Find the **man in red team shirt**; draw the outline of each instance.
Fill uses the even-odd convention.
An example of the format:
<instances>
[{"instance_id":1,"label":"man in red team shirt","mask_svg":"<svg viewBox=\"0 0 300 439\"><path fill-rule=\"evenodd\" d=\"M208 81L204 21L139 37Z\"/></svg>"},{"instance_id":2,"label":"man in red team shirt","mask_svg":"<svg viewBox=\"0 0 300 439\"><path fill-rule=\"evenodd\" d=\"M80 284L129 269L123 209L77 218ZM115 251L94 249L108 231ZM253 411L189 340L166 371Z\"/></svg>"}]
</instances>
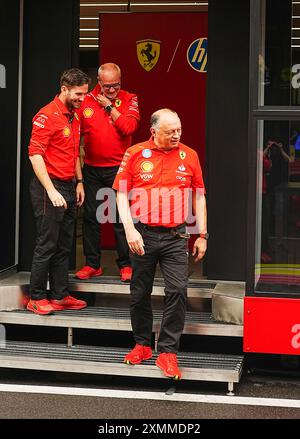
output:
<instances>
[{"instance_id":1,"label":"man in red team shirt","mask_svg":"<svg viewBox=\"0 0 300 439\"><path fill-rule=\"evenodd\" d=\"M118 191L117 196L119 212L123 222L127 239L132 255L133 274L130 286L131 294L131 321L136 345L131 352L127 354L124 360L126 364L137 364L152 357L151 340L153 317L151 303L151 295L156 266L158 261L165 281L165 303L158 343L159 355L155 363L167 377L181 379L181 373L177 364L177 353L185 319L187 280L188 282L188 250L186 228L187 207L188 197L192 195L192 204L198 230L200 234L193 247L194 261L199 261L205 254L208 236L206 222L206 210L205 191L199 159L196 152L180 142L181 132L181 123L178 114L166 108L155 112L151 118L151 140L135 145L127 150L123 159L124 163L118 174L112 187ZM128 195L132 203L130 209ZM135 225L133 219L138 220Z\"/></svg>"},{"instance_id":2,"label":"man in red team shirt","mask_svg":"<svg viewBox=\"0 0 300 439\"><path fill-rule=\"evenodd\" d=\"M93 276L102 276L100 240L101 225L97 219L96 213L101 201L97 200L97 194L100 189L111 188L126 149L131 145L131 136L137 128L139 120L139 113L137 96L121 89L121 72L119 67L112 63L107 63L100 66L98 73L98 84L87 96L80 110L81 127L84 138L84 151L85 151L83 172L85 192L86 196L84 206L83 229L83 243L86 265L75 274L79 279L87 279ZM113 225L115 234L118 257L117 261L122 281L130 281L132 272L128 246L125 235L123 225L119 222L118 213Z\"/></svg>"},{"instance_id":3,"label":"man in red team shirt","mask_svg":"<svg viewBox=\"0 0 300 439\"><path fill-rule=\"evenodd\" d=\"M31 182L30 191L37 228L37 235L32 264L30 283L30 294L31 298L27 305L27 309L37 314L48 314L58 310L69 309L80 309L86 307L86 302L74 298L67 293L69 257L73 243L73 237L76 212L76 205L81 206L84 200L84 193L79 155L80 127L79 119L75 111L79 109L88 91L89 77L79 69L68 69L62 75L60 81L60 94L55 97L53 101L44 107L34 116L31 139L29 146L29 157L35 174ZM46 291L49 273L50 293Z\"/></svg>"}]
</instances>

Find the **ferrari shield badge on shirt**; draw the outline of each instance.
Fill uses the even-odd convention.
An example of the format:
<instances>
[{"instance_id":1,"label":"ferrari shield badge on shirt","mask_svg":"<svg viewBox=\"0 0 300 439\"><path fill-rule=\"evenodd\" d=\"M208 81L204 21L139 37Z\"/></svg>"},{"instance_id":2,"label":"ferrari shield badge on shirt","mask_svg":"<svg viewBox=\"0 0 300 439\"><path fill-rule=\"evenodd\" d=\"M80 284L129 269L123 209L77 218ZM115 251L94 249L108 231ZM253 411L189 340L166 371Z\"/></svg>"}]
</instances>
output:
<instances>
[{"instance_id":1,"label":"ferrari shield badge on shirt","mask_svg":"<svg viewBox=\"0 0 300 439\"><path fill-rule=\"evenodd\" d=\"M145 40L141 40L136 42L137 48L137 55L139 62L143 69L144 69L148 72L155 67L158 61L160 54L160 46L161 42L154 40L147 39Z\"/></svg>"},{"instance_id":2,"label":"ferrari shield badge on shirt","mask_svg":"<svg viewBox=\"0 0 300 439\"><path fill-rule=\"evenodd\" d=\"M180 150L179 153L181 159L184 160L186 156L186 152L182 150Z\"/></svg>"}]
</instances>

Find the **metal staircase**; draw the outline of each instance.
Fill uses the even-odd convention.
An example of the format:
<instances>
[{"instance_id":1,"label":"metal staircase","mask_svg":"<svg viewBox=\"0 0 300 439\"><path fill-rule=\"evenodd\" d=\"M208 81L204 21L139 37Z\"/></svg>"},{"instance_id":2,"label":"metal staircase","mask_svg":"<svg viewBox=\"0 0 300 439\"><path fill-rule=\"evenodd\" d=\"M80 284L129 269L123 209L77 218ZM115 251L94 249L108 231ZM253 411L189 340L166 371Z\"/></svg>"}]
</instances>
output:
<instances>
[{"instance_id":1,"label":"metal staircase","mask_svg":"<svg viewBox=\"0 0 300 439\"><path fill-rule=\"evenodd\" d=\"M151 360L146 361L142 365L128 366L123 363L123 358L128 349L81 345L73 345L73 328L115 331L131 331L130 317L128 306L101 306L102 296L117 298L129 294L129 286L112 277L102 277L97 280L79 281L70 276L69 288L71 292L92 293L96 296L96 305L77 311L66 310L47 316L36 315L25 310L0 311L0 324L5 325L9 324L68 328L66 344L14 341L8 340L0 346L0 363L2 367L12 368L59 371L114 375L163 378L162 372L155 366L156 352ZM238 383L242 372L243 356L203 353L179 352L178 359L183 375L183 379L227 382L229 394L232 394L234 383ZM243 326L217 322L212 319L211 312L203 311L187 311L184 334L202 336L243 337ZM188 284L188 299L194 303L205 301L209 303L211 295L217 283L193 280ZM13 286L23 289L27 286L28 274L19 274L0 282L0 287ZM159 332L162 313L160 309L155 309L153 329L155 336L155 348ZM163 280L156 280L153 292L154 296L163 296Z\"/></svg>"}]
</instances>

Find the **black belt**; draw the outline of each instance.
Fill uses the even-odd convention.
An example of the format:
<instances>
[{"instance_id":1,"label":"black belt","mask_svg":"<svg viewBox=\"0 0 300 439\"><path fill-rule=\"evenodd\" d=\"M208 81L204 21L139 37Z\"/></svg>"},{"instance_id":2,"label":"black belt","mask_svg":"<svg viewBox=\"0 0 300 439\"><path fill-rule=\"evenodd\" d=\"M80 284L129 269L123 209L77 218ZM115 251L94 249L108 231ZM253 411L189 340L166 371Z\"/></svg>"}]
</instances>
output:
<instances>
[{"instance_id":1,"label":"black belt","mask_svg":"<svg viewBox=\"0 0 300 439\"><path fill-rule=\"evenodd\" d=\"M50 174L49 176L50 178L53 183L59 185L68 187L73 186L75 185L76 181L76 179L75 178L68 180L62 180L57 178L53 178ZM39 180L35 174L34 173L33 178L37 183L41 184Z\"/></svg>"},{"instance_id":2,"label":"black belt","mask_svg":"<svg viewBox=\"0 0 300 439\"><path fill-rule=\"evenodd\" d=\"M177 230L182 228L185 227L185 223L179 225L175 227L154 226L151 226L147 224L142 223L142 224L147 230L152 231L159 233L170 233L173 229L173 231L177 231Z\"/></svg>"},{"instance_id":3,"label":"black belt","mask_svg":"<svg viewBox=\"0 0 300 439\"><path fill-rule=\"evenodd\" d=\"M67 186L74 185L76 182L75 178L68 180L63 180L56 178L54 178L50 176L50 178L52 182L60 185Z\"/></svg>"},{"instance_id":4,"label":"black belt","mask_svg":"<svg viewBox=\"0 0 300 439\"><path fill-rule=\"evenodd\" d=\"M168 233L172 235L180 238L189 239L190 235L190 234L182 232L179 231L183 228L185 229L186 224L184 223L174 227L155 226L151 226L140 222L141 223L137 223L146 230L151 231L157 233Z\"/></svg>"}]
</instances>

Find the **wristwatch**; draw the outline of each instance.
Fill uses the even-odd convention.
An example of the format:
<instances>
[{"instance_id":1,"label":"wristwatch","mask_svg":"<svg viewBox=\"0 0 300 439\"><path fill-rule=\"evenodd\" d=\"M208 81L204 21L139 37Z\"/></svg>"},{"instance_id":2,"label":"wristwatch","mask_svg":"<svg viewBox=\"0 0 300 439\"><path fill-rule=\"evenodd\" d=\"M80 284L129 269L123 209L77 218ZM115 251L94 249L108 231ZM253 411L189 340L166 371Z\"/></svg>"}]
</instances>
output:
<instances>
[{"instance_id":1,"label":"wristwatch","mask_svg":"<svg viewBox=\"0 0 300 439\"><path fill-rule=\"evenodd\" d=\"M83 179L77 179L76 182L76 184L81 183L85 182L84 181Z\"/></svg>"},{"instance_id":2,"label":"wristwatch","mask_svg":"<svg viewBox=\"0 0 300 439\"><path fill-rule=\"evenodd\" d=\"M201 233L200 232L199 237L207 240L209 239L209 233L205 232L207 233Z\"/></svg>"},{"instance_id":3,"label":"wristwatch","mask_svg":"<svg viewBox=\"0 0 300 439\"><path fill-rule=\"evenodd\" d=\"M109 104L111 105L107 105L105 108L105 111L108 113L110 113L113 109L114 108L113 105Z\"/></svg>"}]
</instances>

